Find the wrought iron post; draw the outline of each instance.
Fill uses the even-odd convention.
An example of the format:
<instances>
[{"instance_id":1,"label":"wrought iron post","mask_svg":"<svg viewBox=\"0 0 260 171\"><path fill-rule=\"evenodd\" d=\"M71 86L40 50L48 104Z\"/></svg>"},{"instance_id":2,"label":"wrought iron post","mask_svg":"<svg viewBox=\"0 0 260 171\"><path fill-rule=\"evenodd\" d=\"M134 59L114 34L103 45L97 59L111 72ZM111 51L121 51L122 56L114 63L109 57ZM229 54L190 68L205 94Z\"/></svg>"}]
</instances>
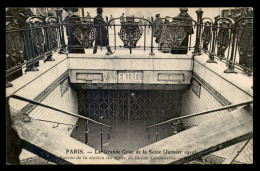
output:
<instances>
[{"instance_id":1,"label":"wrought iron post","mask_svg":"<svg viewBox=\"0 0 260 171\"><path fill-rule=\"evenodd\" d=\"M148 135L148 140L150 140L150 128L147 129Z\"/></svg>"},{"instance_id":2,"label":"wrought iron post","mask_svg":"<svg viewBox=\"0 0 260 171\"><path fill-rule=\"evenodd\" d=\"M223 72L226 73L236 73L238 72L234 71L234 62L233 58L234 60L235 51L236 41L236 37L237 33L236 24L235 25L234 23L233 28L231 31L232 36L232 40L231 45L232 45L231 50L231 55L229 61L227 61L228 63L228 68Z\"/></svg>"},{"instance_id":3,"label":"wrought iron post","mask_svg":"<svg viewBox=\"0 0 260 171\"><path fill-rule=\"evenodd\" d=\"M154 37L153 33L154 25L153 21L153 17L151 17L152 26L151 27L152 34L151 35L151 52L148 54L152 56L155 55L153 51L153 35Z\"/></svg>"},{"instance_id":4,"label":"wrought iron post","mask_svg":"<svg viewBox=\"0 0 260 171\"><path fill-rule=\"evenodd\" d=\"M158 141L158 137L159 131L158 133L159 125L156 125L156 142Z\"/></svg>"},{"instance_id":5,"label":"wrought iron post","mask_svg":"<svg viewBox=\"0 0 260 171\"><path fill-rule=\"evenodd\" d=\"M62 9L58 9L56 10L55 10L59 25L58 29L59 31L60 38L61 48L59 53L61 54L65 54L67 52L65 51L66 45L64 39L64 30L62 22L62 14L63 10Z\"/></svg>"},{"instance_id":6,"label":"wrought iron post","mask_svg":"<svg viewBox=\"0 0 260 171\"><path fill-rule=\"evenodd\" d=\"M110 140L111 136L112 127L109 127L108 134L108 140Z\"/></svg>"},{"instance_id":7,"label":"wrought iron post","mask_svg":"<svg viewBox=\"0 0 260 171\"><path fill-rule=\"evenodd\" d=\"M103 152L103 147L102 142L103 144L102 140L103 141L102 137L103 133L103 126L104 125L100 124L101 125L101 129L100 133L101 137L101 152Z\"/></svg>"},{"instance_id":8,"label":"wrought iron post","mask_svg":"<svg viewBox=\"0 0 260 171\"><path fill-rule=\"evenodd\" d=\"M85 144L88 145L88 120L86 120L86 124L85 133Z\"/></svg>"},{"instance_id":9,"label":"wrought iron post","mask_svg":"<svg viewBox=\"0 0 260 171\"><path fill-rule=\"evenodd\" d=\"M196 12L197 16L197 25L196 36L196 40L194 52L194 55L201 55L200 38L201 40L201 32L202 18L203 12L200 7Z\"/></svg>"},{"instance_id":10,"label":"wrought iron post","mask_svg":"<svg viewBox=\"0 0 260 171\"><path fill-rule=\"evenodd\" d=\"M212 44L211 48L211 52L209 54L209 60L207 60L207 63L217 63L214 59L215 43L216 36L217 28L218 25L216 21L217 18L215 18L215 22L214 22L212 27L213 35Z\"/></svg>"}]
</instances>

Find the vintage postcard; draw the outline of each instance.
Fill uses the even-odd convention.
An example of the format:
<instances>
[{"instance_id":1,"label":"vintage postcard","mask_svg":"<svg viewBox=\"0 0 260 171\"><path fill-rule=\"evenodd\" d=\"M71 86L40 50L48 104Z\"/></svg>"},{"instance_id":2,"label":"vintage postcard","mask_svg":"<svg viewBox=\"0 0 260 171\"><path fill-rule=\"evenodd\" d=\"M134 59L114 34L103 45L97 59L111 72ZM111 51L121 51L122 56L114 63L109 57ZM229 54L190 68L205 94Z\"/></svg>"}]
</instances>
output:
<instances>
[{"instance_id":1,"label":"vintage postcard","mask_svg":"<svg viewBox=\"0 0 260 171\"><path fill-rule=\"evenodd\" d=\"M253 164L253 33L254 9L250 7L139 7L9 7L5 8L6 75L6 165L62 165L115 164L119 165L182 164Z\"/></svg>"}]
</instances>

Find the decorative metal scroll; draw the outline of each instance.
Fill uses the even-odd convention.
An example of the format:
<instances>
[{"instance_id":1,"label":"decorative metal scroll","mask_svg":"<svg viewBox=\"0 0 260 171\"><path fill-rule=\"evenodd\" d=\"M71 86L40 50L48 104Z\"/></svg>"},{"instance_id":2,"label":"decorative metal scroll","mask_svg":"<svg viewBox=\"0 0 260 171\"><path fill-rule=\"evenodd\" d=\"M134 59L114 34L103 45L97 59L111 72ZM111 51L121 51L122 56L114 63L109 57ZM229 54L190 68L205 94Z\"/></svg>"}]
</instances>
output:
<instances>
[{"instance_id":1,"label":"decorative metal scroll","mask_svg":"<svg viewBox=\"0 0 260 171\"><path fill-rule=\"evenodd\" d=\"M182 21L174 21L168 23L162 27L162 31L159 43L160 47L161 50L166 53L169 53L172 48L176 48L181 47L181 44L187 35L187 33L182 25L184 25L184 22Z\"/></svg>"},{"instance_id":2,"label":"decorative metal scroll","mask_svg":"<svg viewBox=\"0 0 260 171\"><path fill-rule=\"evenodd\" d=\"M15 31L11 32L6 32L6 68L7 70L16 66L24 62L24 45L23 32ZM14 19L13 21L6 21L6 30L10 31L14 29L19 29L19 24L18 26L17 20Z\"/></svg>"},{"instance_id":3,"label":"decorative metal scroll","mask_svg":"<svg viewBox=\"0 0 260 171\"><path fill-rule=\"evenodd\" d=\"M86 47L84 48L88 48L93 47L93 43L95 39L95 33L94 22L90 21L82 21L77 23L75 27L75 31L74 35L76 39L80 42L80 45Z\"/></svg>"},{"instance_id":4,"label":"decorative metal scroll","mask_svg":"<svg viewBox=\"0 0 260 171\"><path fill-rule=\"evenodd\" d=\"M46 17L46 22L48 26L51 26L47 28L47 34L49 42L48 42L50 50L53 50L58 48L58 44L57 37L58 30L56 25L57 23L57 18L53 17L48 17L47 19Z\"/></svg>"},{"instance_id":5,"label":"decorative metal scroll","mask_svg":"<svg viewBox=\"0 0 260 171\"><path fill-rule=\"evenodd\" d=\"M224 58L225 54L225 52L230 42L230 32L228 28L230 25L231 24L226 21L224 21L219 23L221 28L219 28L219 29L216 41L217 41L217 53L218 57L222 58L220 59Z\"/></svg>"},{"instance_id":6,"label":"decorative metal scroll","mask_svg":"<svg viewBox=\"0 0 260 171\"><path fill-rule=\"evenodd\" d=\"M35 55L37 56L43 54L44 54L44 47L45 41L44 32L43 28L44 24L43 20L39 17L31 17L27 19L27 23L29 23L32 29L31 30L32 39L34 50Z\"/></svg>"},{"instance_id":7,"label":"decorative metal scroll","mask_svg":"<svg viewBox=\"0 0 260 171\"><path fill-rule=\"evenodd\" d=\"M202 35L203 45L203 49L204 51L208 51L208 46L212 38L211 22L208 21L206 22L205 23L204 29Z\"/></svg>"},{"instance_id":8,"label":"decorative metal scroll","mask_svg":"<svg viewBox=\"0 0 260 171\"><path fill-rule=\"evenodd\" d=\"M126 17L126 22L121 22L122 26L119 33L118 34L120 38L123 42L124 43L124 47L129 48L135 48L138 41L141 38L142 34L142 33L139 28L139 22L135 22L133 17Z\"/></svg>"},{"instance_id":9,"label":"decorative metal scroll","mask_svg":"<svg viewBox=\"0 0 260 171\"><path fill-rule=\"evenodd\" d=\"M248 21L243 21L245 22L241 22L240 27L243 29L239 31L238 36L238 49L240 58L239 63L241 65L247 68L252 69L253 69L253 23Z\"/></svg>"}]
</instances>

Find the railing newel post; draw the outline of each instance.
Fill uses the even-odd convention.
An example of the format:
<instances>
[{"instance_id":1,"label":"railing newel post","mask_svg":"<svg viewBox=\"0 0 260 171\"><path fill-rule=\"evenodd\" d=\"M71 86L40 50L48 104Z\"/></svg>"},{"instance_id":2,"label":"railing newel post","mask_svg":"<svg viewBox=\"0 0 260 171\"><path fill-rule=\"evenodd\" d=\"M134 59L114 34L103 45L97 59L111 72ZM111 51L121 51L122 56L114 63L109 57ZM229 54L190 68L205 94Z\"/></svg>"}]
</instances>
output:
<instances>
[{"instance_id":1,"label":"railing newel post","mask_svg":"<svg viewBox=\"0 0 260 171\"><path fill-rule=\"evenodd\" d=\"M88 131L89 133L88 124L88 120L86 120L86 124L85 133L85 144L88 145Z\"/></svg>"},{"instance_id":2,"label":"railing newel post","mask_svg":"<svg viewBox=\"0 0 260 171\"><path fill-rule=\"evenodd\" d=\"M111 137L110 138L112 127L109 127L108 136L109 141Z\"/></svg>"},{"instance_id":3,"label":"railing newel post","mask_svg":"<svg viewBox=\"0 0 260 171\"><path fill-rule=\"evenodd\" d=\"M158 137L159 131L158 133L159 125L156 125L156 142L158 141Z\"/></svg>"},{"instance_id":4,"label":"railing newel post","mask_svg":"<svg viewBox=\"0 0 260 171\"><path fill-rule=\"evenodd\" d=\"M150 51L149 55L154 56L155 54L153 51L153 39L154 33L153 32L154 28L153 17L151 17L151 24L152 22L151 29L151 53Z\"/></svg>"},{"instance_id":5,"label":"railing newel post","mask_svg":"<svg viewBox=\"0 0 260 171\"><path fill-rule=\"evenodd\" d=\"M231 55L229 61L227 61L228 68L223 72L226 73L237 73L234 69L234 67L235 57L234 57L236 53L235 52L236 43L238 42L236 42L237 30L236 31L237 27L236 22L234 25L233 23L233 28L231 28L232 39L231 44L232 48L231 46Z\"/></svg>"},{"instance_id":6,"label":"railing newel post","mask_svg":"<svg viewBox=\"0 0 260 171\"><path fill-rule=\"evenodd\" d=\"M217 27L218 24L215 17L215 21L212 26L213 36L211 37L213 37L212 41L211 52L209 52L209 60L205 61L208 63L217 63L214 59L215 54L214 53L215 45L215 41L216 37Z\"/></svg>"},{"instance_id":7,"label":"railing newel post","mask_svg":"<svg viewBox=\"0 0 260 171\"><path fill-rule=\"evenodd\" d=\"M193 53L196 55L202 55L201 50L200 44L201 34L201 30L202 26L201 28L202 22L202 18L203 12L201 8L200 7L197 11L196 9L197 19L197 24L196 35L196 39L195 48Z\"/></svg>"},{"instance_id":8,"label":"railing newel post","mask_svg":"<svg viewBox=\"0 0 260 171\"><path fill-rule=\"evenodd\" d=\"M148 136L148 140L150 140L150 128L147 128Z\"/></svg>"},{"instance_id":9,"label":"railing newel post","mask_svg":"<svg viewBox=\"0 0 260 171\"><path fill-rule=\"evenodd\" d=\"M61 45L59 53L62 54L66 54L66 46L64 38L64 30L62 20L62 14L63 10L62 9L58 9L56 10L55 10L59 25L58 23L58 27L60 39L60 43Z\"/></svg>"},{"instance_id":10,"label":"railing newel post","mask_svg":"<svg viewBox=\"0 0 260 171\"><path fill-rule=\"evenodd\" d=\"M101 152L103 152L103 147L102 142L103 144L102 140L103 141L102 137L103 133L103 125L101 124L100 123L101 127L100 135L101 137Z\"/></svg>"}]
</instances>

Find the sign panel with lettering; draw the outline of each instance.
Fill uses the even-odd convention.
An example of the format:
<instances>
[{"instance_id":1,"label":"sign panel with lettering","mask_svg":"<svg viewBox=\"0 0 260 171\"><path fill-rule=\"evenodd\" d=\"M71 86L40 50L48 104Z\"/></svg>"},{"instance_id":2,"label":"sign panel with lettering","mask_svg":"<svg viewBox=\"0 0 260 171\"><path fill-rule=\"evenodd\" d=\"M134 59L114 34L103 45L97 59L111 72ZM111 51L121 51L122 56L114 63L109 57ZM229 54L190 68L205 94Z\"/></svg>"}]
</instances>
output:
<instances>
[{"instance_id":1,"label":"sign panel with lettering","mask_svg":"<svg viewBox=\"0 0 260 171\"><path fill-rule=\"evenodd\" d=\"M117 76L118 83L142 83L143 81L143 72L141 71L118 71Z\"/></svg>"},{"instance_id":2,"label":"sign panel with lettering","mask_svg":"<svg viewBox=\"0 0 260 171\"><path fill-rule=\"evenodd\" d=\"M192 82L192 89L195 94L199 97L200 97L201 89L201 84L195 79L193 79Z\"/></svg>"},{"instance_id":3,"label":"sign panel with lettering","mask_svg":"<svg viewBox=\"0 0 260 171\"><path fill-rule=\"evenodd\" d=\"M76 75L76 79L79 80L97 80L102 81L103 79L103 74L101 73L77 73Z\"/></svg>"},{"instance_id":4,"label":"sign panel with lettering","mask_svg":"<svg viewBox=\"0 0 260 171\"><path fill-rule=\"evenodd\" d=\"M184 81L185 79L184 73L158 73L158 81Z\"/></svg>"},{"instance_id":5,"label":"sign panel with lettering","mask_svg":"<svg viewBox=\"0 0 260 171\"><path fill-rule=\"evenodd\" d=\"M62 97L64 93L68 90L69 86L69 81L70 80L66 79L64 80L60 83L61 97Z\"/></svg>"}]
</instances>

